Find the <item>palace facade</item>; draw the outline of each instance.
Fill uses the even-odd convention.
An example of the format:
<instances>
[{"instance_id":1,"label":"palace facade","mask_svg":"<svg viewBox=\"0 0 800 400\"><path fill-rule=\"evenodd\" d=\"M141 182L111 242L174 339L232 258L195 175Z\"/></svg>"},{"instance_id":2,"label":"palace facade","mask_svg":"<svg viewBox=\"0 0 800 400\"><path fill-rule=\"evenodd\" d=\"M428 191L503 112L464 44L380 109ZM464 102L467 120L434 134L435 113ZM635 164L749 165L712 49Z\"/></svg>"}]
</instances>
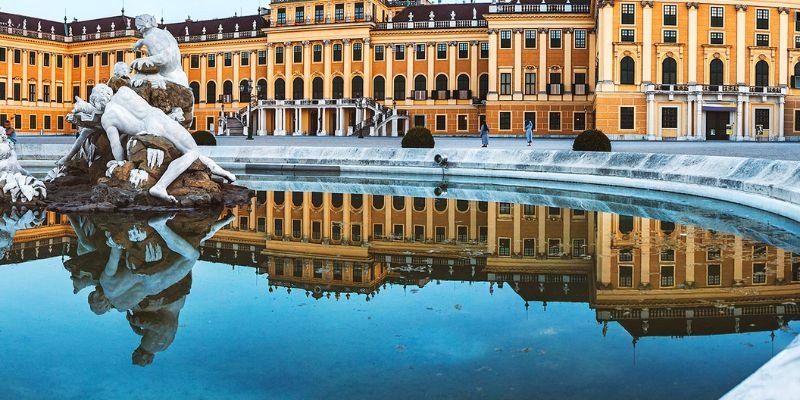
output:
<instances>
[{"instance_id":1,"label":"palace facade","mask_svg":"<svg viewBox=\"0 0 800 400\"><path fill-rule=\"evenodd\" d=\"M193 129L228 134L289 135L400 135L411 125L425 125L436 135L476 135L481 119L488 123L493 135L522 135L524 120L533 120L537 136L568 136L596 126L615 138L659 140L800 140L800 1L760 1L757 5L725 0L706 1L522 0L514 2L431 4L424 0L277 0L256 15L162 24L178 41L196 105ZM130 62L142 55L130 51L137 38L132 16L123 15L93 20L52 21L0 12L0 119L10 119L22 134L72 133L75 129L63 120L77 96L86 98L94 86L108 80L115 62Z\"/></svg>"}]
</instances>

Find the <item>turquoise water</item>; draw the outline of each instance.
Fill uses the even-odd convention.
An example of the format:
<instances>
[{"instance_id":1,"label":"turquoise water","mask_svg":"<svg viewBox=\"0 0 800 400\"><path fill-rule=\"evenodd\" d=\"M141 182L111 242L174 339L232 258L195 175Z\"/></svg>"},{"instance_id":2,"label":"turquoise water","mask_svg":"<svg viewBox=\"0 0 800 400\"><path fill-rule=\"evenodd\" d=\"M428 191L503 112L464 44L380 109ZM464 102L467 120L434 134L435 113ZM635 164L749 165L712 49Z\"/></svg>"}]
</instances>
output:
<instances>
[{"instance_id":1,"label":"turquoise water","mask_svg":"<svg viewBox=\"0 0 800 400\"><path fill-rule=\"evenodd\" d=\"M428 398L524 398L693 399L717 398L745 378L793 339L800 325L792 321L785 330L750 333L681 338L643 337L634 347L631 335L615 322L610 323L605 337L589 304L548 302L545 312L542 302L531 302L527 311L522 298L507 285L501 288L486 282L432 281L422 288L388 283L368 303L364 296L313 299L300 290L268 289L268 276L255 274L255 269L200 261L193 267L190 293L186 296L174 341L145 368L133 364L130 357L140 340L123 313L114 310L99 316L91 311L87 299L89 288L73 295L73 285L60 257L0 267L0 399L66 398L77 399L205 398L209 399Z\"/></svg>"}]
</instances>

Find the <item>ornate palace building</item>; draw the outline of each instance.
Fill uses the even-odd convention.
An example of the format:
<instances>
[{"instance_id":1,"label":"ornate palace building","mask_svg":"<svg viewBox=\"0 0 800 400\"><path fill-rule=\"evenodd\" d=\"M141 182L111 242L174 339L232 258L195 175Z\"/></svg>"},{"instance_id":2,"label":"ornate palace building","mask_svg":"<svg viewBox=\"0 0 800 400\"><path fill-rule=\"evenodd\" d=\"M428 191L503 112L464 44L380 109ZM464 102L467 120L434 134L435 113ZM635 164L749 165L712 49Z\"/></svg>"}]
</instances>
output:
<instances>
[{"instance_id":1,"label":"ornate palace building","mask_svg":"<svg viewBox=\"0 0 800 400\"><path fill-rule=\"evenodd\" d=\"M437 135L475 135L483 118L495 135L522 135L525 119L534 120L536 136L568 136L594 126L617 138L660 140L800 140L800 1L759 1L756 5L726 0L706 1L522 0L507 2L457 4L430 4L424 0L277 0L256 15L162 24L178 40L196 104L193 129L231 134L292 135L402 134L410 125L424 125ZM116 61L130 62L137 56L130 49L138 37L131 16L122 15L94 20L53 21L0 12L0 118L10 118L22 134L74 132L62 117L71 110L75 96L86 98L94 85L107 81Z\"/></svg>"}]
</instances>

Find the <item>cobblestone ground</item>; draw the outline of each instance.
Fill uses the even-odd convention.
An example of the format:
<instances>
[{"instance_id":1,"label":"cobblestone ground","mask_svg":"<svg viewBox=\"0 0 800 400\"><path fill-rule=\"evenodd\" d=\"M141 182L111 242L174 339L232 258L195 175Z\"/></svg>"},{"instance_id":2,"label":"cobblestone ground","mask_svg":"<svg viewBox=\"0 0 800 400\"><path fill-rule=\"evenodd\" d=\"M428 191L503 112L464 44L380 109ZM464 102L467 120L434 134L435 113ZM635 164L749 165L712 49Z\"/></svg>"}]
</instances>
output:
<instances>
[{"instance_id":1,"label":"cobblestone ground","mask_svg":"<svg viewBox=\"0 0 800 400\"><path fill-rule=\"evenodd\" d=\"M672 154L692 154L794 160L800 161L800 142L658 142L636 141L615 141L612 145L614 151L627 152L646 152ZM268 146L313 146L336 147L400 147L400 138L370 137L360 139L353 137L284 137L264 136L256 137L254 141L248 141L243 137L218 137L218 144L226 146L245 145ZM566 139L534 139L533 146L527 147L523 138L491 138L488 149L512 149L567 150L571 148L572 140ZM449 148L480 148L480 139L476 137L436 138L436 147L444 149ZM19 143L72 143L75 138L63 136L19 136Z\"/></svg>"}]
</instances>

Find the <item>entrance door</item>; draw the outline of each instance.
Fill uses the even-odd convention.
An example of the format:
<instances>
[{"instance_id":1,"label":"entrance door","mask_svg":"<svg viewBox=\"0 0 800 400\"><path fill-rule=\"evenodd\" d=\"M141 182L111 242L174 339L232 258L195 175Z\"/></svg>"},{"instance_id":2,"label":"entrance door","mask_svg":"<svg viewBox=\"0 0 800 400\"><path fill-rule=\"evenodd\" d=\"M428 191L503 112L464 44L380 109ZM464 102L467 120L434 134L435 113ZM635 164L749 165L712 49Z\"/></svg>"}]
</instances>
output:
<instances>
[{"instance_id":1,"label":"entrance door","mask_svg":"<svg viewBox=\"0 0 800 400\"><path fill-rule=\"evenodd\" d=\"M311 136L316 136L318 131L319 131L319 122L318 118L319 118L317 110L310 110L309 117L309 130L308 134Z\"/></svg>"},{"instance_id":2,"label":"entrance door","mask_svg":"<svg viewBox=\"0 0 800 400\"><path fill-rule=\"evenodd\" d=\"M729 136L727 132L728 126L730 123L730 112L716 111L706 111L706 140L729 140Z\"/></svg>"}]
</instances>

